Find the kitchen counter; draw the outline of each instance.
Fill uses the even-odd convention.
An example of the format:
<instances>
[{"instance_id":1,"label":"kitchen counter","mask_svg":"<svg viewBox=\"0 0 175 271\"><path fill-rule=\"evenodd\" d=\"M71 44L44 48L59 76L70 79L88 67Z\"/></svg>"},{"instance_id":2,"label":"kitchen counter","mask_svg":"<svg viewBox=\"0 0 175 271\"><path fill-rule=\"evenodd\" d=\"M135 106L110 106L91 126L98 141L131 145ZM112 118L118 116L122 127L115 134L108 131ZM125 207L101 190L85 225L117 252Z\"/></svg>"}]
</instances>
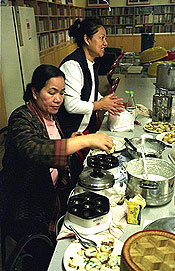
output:
<instances>
[{"instance_id":1,"label":"kitchen counter","mask_svg":"<svg viewBox=\"0 0 175 271\"><path fill-rule=\"evenodd\" d=\"M141 104L145 106L150 109L152 108L152 96L155 92L155 88L153 84L155 81L155 77L154 79L148 78L142 78L126 77L121 79L118 87L116 93L117 97L123 97L125 102L129 98L125 92L127 90L133 90L136 103ZM154 220L164 217L175 216L175 200L173 196L173 199L167 204L163 206L157 207L147 207L142 211L141 216L141 225L134 225L128 224L123 234L120 239L123 243L128 237L134 233L143 229L146 225ZM61 240L58 242L49 266L48 271L61 271L65 270L62 264L62 260L66 249L71 242L71 238ZM111 136L128 137L128 138L137 137L144 133L143 127L148 120L148 118L143 116L139 115L137 119L141 124L141 126L135 126L134 131L128 132L111 132L107 130L107 116L105 116L101 127L100 131L104 131ZM166 152L163 158L168 160L167 154L170 148L167 147L165 151Z\"/></svg>"}]
</instances>

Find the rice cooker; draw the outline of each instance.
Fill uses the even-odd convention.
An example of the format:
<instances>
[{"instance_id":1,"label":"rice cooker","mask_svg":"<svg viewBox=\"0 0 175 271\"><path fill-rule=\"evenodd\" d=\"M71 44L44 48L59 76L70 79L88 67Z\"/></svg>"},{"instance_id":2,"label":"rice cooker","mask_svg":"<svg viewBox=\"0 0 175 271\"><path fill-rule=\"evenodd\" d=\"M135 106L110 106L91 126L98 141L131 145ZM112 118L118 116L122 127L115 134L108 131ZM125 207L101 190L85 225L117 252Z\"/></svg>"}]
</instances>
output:
<instances>
[{"instance_id":1,"label":"rice cooker","mask_svg":"<svg viewBox=\"0 0 175 271\"><path fill-rule=\"evenodd\" d=\"M64 222L66 226L72 225L77 231L83 234L94 234L102 231L108 229L109 225L112 220L112 216L110 212L110 206L109 199L106 197L102 195L92 192L88 191L88 192L81 193L73 196L69 198L67 211L66 216Z\"/></svg>"}]
</instances>

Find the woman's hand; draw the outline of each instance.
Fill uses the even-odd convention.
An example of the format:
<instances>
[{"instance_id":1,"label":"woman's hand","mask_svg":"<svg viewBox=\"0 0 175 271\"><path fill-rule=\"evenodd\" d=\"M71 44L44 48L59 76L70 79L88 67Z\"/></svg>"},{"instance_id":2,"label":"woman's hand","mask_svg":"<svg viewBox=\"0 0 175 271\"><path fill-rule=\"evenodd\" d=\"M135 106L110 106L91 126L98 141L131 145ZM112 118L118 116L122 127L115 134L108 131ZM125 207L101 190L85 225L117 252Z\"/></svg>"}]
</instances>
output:
<instances>
[{"instance_id":1,"label":"woman's hand","mask_svg":"<svg viewBox=\"0 0 175 271\"><path fill-rule=\"evenodd\" d=\"M71 136L71 138L78 136L80 136L84 134L81 132L73 132Z\"/></svg>"},{"instance_id":2,"label":"woman's hand","mask_svg":"<svg viewBox=\"0 0 175 271\"><path fill-rule=\"evenodd\" d=\"M110 151L108 150L112 149L113 145L113 141L111 137L110 137L105 133L97 133L95 134L88 134L86 137L86 138L88 142L88 147L94 149L100 149L104 151Z\"/></svg>"},{"instance_id":3,"label":"woman's hand","mask_svg":"<svg viewBox=\"0 0 175 271\"><path fill-rule=\"evenodd\" d=\"M70 154L75 152L81 149L88 147L94 149L100 149L104 151L110 151L113 146L113 142L111 137L104 133L98 133L94 134L95 133L81 136L76 136L72 138L67 139L67 154Z\"/></svg>"},{"instance_id":4,"label":"woman's hand","mask_svg":"<svg viewBox=\"0 0 175 271\"><path fill-rule=\"evenodd\" d=\"M99 101L94 102L94 110L97 110L102 109L108 111L110 114L115 115L120 115L121 112L123 112L124 106L123 102L120 102L124 99L123 98L119 98L116 96L114 96L114 93L113 93L104 97Z\"/></svg>"}]
</instances>

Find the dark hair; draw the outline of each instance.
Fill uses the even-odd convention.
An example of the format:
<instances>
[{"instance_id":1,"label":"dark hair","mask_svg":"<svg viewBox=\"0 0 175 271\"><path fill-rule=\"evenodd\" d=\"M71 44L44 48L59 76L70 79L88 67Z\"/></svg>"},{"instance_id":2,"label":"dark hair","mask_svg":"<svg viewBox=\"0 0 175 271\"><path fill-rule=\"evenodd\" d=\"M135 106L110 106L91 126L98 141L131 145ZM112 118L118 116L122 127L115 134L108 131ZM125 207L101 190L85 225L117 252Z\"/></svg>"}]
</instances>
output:
<instances>
[{"instance_id":1,"label":"dark hair","mask_svg":"<svg viewBox=\"0 0 175 271\"><path fill-rule=\"evenodd\" d=\"M69 36L74 38L74 40L77 44L80 48L81 47L85 44L84 37L85 33L87 36L87 37L91 39L94 34L98 32L99 27L103 26L104 27L102 23L99 19L93 18L88 18L81 21L78 18L74 23L74 24L70 26L69 31Z\"/></svg>"},{"instance_id":2,"label":"dark hair","mask_svg":"<svg viewBox=\"0 0 175 271\"><path fill-rule=\"evenodd\" d=\"M63 77L65 80L65 76L63 72L58 68L52 65L47 65L43 64L39 66L34 70L31 83L28 84L26 88L26 90L23 96L24 101L27 102L32 99L33 99L32 90L32 88L35 88L35 92L40 92L42 88L46 85L46 83L50 78L57 77Z\"/></svg>"}]
</instances>

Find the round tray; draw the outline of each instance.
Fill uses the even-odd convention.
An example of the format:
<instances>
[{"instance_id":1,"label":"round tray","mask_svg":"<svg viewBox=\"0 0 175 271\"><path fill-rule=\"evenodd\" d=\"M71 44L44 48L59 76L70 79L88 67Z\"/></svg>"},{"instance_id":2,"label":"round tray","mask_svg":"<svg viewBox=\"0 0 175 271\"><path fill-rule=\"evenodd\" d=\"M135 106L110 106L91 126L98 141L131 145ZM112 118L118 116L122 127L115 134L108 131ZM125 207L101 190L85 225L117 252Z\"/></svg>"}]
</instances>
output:
<instances>
[{"instance_id":1,"label":"round tray","mask_svg":"<svg viewBox=\"0 0 175 271\"><path fill-rule=\"evenodd\" d=\"M175 270L175 235L171 233L165 231L157 230L144 230L146 231L141 231L134 234L127 239L124 244L122 251L120 270L123 271L142 271L163 270L170 271Z\"/></svg>"}]
</instances>

